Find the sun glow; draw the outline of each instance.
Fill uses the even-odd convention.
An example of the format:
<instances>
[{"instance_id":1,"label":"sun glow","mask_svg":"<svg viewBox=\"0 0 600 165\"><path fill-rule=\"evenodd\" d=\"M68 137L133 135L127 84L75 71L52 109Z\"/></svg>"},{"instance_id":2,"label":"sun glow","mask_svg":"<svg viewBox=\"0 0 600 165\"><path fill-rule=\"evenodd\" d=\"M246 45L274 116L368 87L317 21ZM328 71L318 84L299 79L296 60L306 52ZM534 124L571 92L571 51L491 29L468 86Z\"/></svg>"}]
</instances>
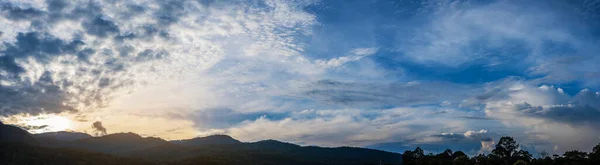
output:
<instances>
[{"instance_id":1,"label":"sun glow","mask_svg":"<svg viewBox=\"0 0 600 165\"><path fill-rule=\"evenodd\" d=\"M72 121L66 117L51 114L47 115L29 116L30 115L22 116L14 116L8 120L7 124L12 124L20 126L28 130L29 132L34 133L52 132L59 131L72 130L74 125Z\"/></svg>"}]
</instances>

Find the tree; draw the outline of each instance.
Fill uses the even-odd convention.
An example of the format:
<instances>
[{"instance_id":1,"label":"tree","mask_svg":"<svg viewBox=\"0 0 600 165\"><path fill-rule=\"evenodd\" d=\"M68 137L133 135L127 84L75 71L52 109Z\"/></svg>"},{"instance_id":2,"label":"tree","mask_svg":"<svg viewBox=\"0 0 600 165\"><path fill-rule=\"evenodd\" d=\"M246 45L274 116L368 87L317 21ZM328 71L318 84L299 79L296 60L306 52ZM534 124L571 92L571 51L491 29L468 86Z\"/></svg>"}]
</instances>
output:
<instances>
[{"instance_id":1,"label":"tree","mask_svg":"<svg viewBox=\"0 0 600 165\"><path fill-rule=\"evenodd\" d=\"M489 159L486 155L482 154L480 154L478 155L474 157L473 157L475 164L476 165L484 165L491 164L490 160Z\"/></svg>"},{"instance_id":2,"label":"tree","mask_svg":"<svg viewBox=\"0 0 600 165\"><path fill-rule=\"evenodd\" d=\"M592 151L589 155L590 160L592 164L600 164L600 144L599 144L595 146Z\"/></svg>"},{"instance_id":3,"label":"tree","mask_svg":"<svg viewBox=\"0 0 600 165\"><path fill-rule=\"evenodd\" d=\"M414 165L418 164L418 160L423 158L425 157L424 152L420 147L418 147L413 151L408 150L404 152L402 156L403 160L403 164L408 165Z\"/></svg>"},{"instance_id":4,"label":"tree","mask_svg":"<svg viewBox=\"0 0 600 165\"><path fill-rule=\"evenodd\" d=\"M587 153L575 150L571 150L573 151L568 151L563 154L564 158L571 161L580 161L586 159L587 159Z\"/></svg>"},{"instance_id":5,"label":"tree","mask_svg":"<svg viewBox=\"0 0 600 165\"><path fill-rule=\"evenodd\" d=\"M543 158L549 157L549 153L544 150L543 149L540 153L540 158L545 159Z\"/></svg>"},{"instance_id":6,"label":"tree","mask_svg":"<svg viewBox=\"0 0 600 165\"><path fill-rule=\"evenodd\" d=\"M468 157L464 152L460 151L457 151L453 153L452 156L454 158L456 158L462 156L466 156L468 159Z\"/></svg>"},{"instance_id":7,"label":"tree","mask_svg":"<svg viewBox=\"0 0 600 165\"><path fill-rule=\"evenodd\" d=\"M513 165L527 165L528 163L526 161L522 160L520 160L516 161Z\"/></svg>"},{"instance_id":8,"label":"tree","mask_svg":"<svg viewBox=\"0 0 600 165\"><path fill-rule=\"evenodd\" d=\"M444 159L451 158L452 156L452 150L450 149L445 149L447 150L443 150L445 151L439 154L437 154L438 157Z\"/></svg>"},{"instance_id":9,"label":"tree","mask_svg":"<svg viewBox=\"0 0 600 165\"><path fill-rule=\"evenodd\" d=\"M457 157L452 161L452 165L468 165L469 163L469 158L466 156L460 156L458 157Z\"/></svg>"},{"instance_id":10,"label":"tree","mask_svg":"<svg viewBox=\"0 0 600 165\"><path fill-rule=\"evenodd\" d=\"M512 157L514 153L516 153L519 146L516 142L512 137L502 137L499 141L494 150L492 150L492 154L499 157L501 159L511 158Z\"/></svg>"},{"instance_id":11,"label":"tree","mask_svg":"<svg viewBox=\"0 0 600 165\"><path fill-rule=\"evenodd\" d=\"M528 151L522 150L520 150L516 152L514 156L513 154L513 158L520 160L523 160L527 162L530 162L532 158L532 156Z\"/></svg>"},{"instance_id":12,"label":"tree","mask_svg":"<svg viewBox=\"0 0 600 165\"><path fill-rule=\"evenodd\" d=\"M419 147L417 147L413 152L413 156L418 159L423 158L424 156L424 151Z\"/></svg>"}]
</instances>

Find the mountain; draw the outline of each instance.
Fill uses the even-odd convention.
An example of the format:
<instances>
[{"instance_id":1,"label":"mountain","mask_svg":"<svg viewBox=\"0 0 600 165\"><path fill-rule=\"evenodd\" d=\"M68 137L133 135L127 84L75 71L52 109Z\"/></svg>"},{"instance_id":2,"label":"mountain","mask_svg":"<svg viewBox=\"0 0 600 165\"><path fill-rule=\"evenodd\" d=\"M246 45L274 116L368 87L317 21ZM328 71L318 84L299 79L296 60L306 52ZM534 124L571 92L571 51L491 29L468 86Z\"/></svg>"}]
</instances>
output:
<instances>
[{"instance_id":1,"label":"mountain","mask_svg":"<svg viewBox=\"0 0 600 165\"><path fill-rule=\"evenodd\" d=\"M33 134L33 137L38 141L41 146L50 147L67 147L71 141L79 140L81 139L92 138L92 136L87 134L78 132L73 132L61 131L59 132L50 132L37 134Z\"/></svg>"},{"instance_id":2,"label":"mountain","mask_svg":"<svg viewBox=\"0 0 600 165\"><path fill-rule=\"evenodd\" d=\"M128 156L148 160L152 160L156 161L163 160L167 160L181 164L248 164L250 161L253 164L277 164L300 165L308 164L319 165L323 164L332 165L337 164L341 165L345 164L349 165L356 164L374 164L383 163L400 164L402 159L400 154L370 149L347 147L329 148L310 146L305 147L289 143L272 140L266 140L257 142L245 143L241 142L237 143L210 145L195 146L169 145L156 147L129 153Z\"/></svg>"},{"instance_id":3,"label":"mountain","mask_svg":"<svg viewBox=\"0 0 600 165\"><path fill-rule=\"evenodd\" d=\"M123 153L150 148L163 145L171 144L163 139L152 137L148 137L144 138L134 133L117 133L115 134L110 134L105 136L88 138L79 140L73 141L66 146L74 148L80 148L98 152L113 154L117 154Z\"/></svg>"},{"instance_id":4,"label":"mountain","mask_svg":"<svg viewBox=\"0 0 600 165\"><path fill-rule=\"evenodd\" d=\"M0 142L20 143L29 144L35 144L39 143L37 141L31 134L24 130L18 127L10 125L6 125L0 122Z\"/></svg>"},{"instance_id":5,"label":"mountain","mask_svg":"<svg viewBox=\"0 0 600 165\"><path fill-rule=\"evenodd\" d=\"M32 135L17 127L1 124L0 129L1 134L0 151L0 159L11 164L121 164L143 164L186 165L199 164L214 165L221 164L236 165L249 164L273 165L277 164L298 165L348 165L377 164L381 163L392 164L400 164L403 158L400 154L370 149L348 147L328 148L312 146L304 146L273 140L266 140L254 142L241 142L227 135L216 135L191 139L174 141L169 142L159 138L145 137L132 133L120 133L107 135L99 137L92 137L86 134L70 132L60 132ZM48 144L50 138L53 143ZM37 141L41 141L38 146Z\"/></svg>"},{"instance_id":6,"label":"mountain","mask_svg":"<svg viewBox=\"0 0 600 165\"><path fill-rule=\"evenodd\" d=\"M132 158L120 157L106 154L91 152L83 150L64 148L50 148L14 143L0 142L0 164L7 165L74 165L78 164L93 165L115 165L119 164L136 165L159 165L156 163Z\"/></svg>"},{"instance_id":7,"label":"mountain","mask_svg":"<svg viewBox=\"0 0 600 165\"><path fill-rule=\"evenodd\" d=\"M92 136L88 134L79 132L60 131L58 132L49 132L37 134L32 135L37 139L44 138L51 138L57 140L67 141L71 141L89 138L92 138Z\"/></svg>"},{"instance_id":8,"label":"mountain","mask_svg":"<svg viewBox=\"0 0 600 165\"><path fill-rule=\"evenodd\" d=\"M234 144L241 143L241 142L227 135L210 135L212 136L203 137L199 137L191 139L169 141L175 144L178 144L186 146L200 146L213 145Z\"/></svg>"}]
</instances>

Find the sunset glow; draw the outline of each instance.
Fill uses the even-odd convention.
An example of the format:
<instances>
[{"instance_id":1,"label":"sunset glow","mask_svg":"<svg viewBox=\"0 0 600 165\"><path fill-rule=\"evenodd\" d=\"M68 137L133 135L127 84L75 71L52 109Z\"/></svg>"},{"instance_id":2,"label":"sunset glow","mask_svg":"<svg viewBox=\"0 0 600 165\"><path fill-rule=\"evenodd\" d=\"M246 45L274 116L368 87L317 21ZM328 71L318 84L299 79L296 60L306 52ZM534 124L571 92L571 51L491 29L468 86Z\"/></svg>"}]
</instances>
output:
<instances>
[{"instance_id":1,"label":"sunset glow","mask_svg":"<svg viewBox=\"0 0 600 165\"><path fill-rule=\"evenodd\" d=\"M15 116L11 119L5 120L7 124L12 124L27 127L31 129L27 130L32 133L54 132L59 131L64 131L73 130L74 126L74 122L68 118L62 116L51 114L45 114L47 115L29 116Z\"/></svg>"}]
</instances>

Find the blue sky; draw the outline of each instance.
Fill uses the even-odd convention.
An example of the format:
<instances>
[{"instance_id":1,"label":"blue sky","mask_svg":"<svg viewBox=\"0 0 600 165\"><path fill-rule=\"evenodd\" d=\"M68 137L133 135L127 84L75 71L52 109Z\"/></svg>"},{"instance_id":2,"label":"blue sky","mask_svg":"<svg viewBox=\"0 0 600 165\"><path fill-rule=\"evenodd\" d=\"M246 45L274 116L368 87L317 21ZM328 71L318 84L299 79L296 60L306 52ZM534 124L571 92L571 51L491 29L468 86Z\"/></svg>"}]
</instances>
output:
<instances>
[{"instance_id":1,"label":"blue sky","mask_svg":"<svg viewBox=\"0 0 600 165\"><path fill-rule=\"evenodd\" d=\"M489 152L495 141L502 136L514 136L526 149L534 151L561 152L574 149L587 151L600 141L600 69L597 65L600 61L600 2L591 0L584 1L440 0L373 0L339 1L300 0L288 1L157 1L151 0L129 1L111 0L79 1L45 0L29 1L5 0L0 2L0 111L4 122L25 126L41 125L35 121L58 116L68 119L69 126L28 127L32 133L67 129L92 132L91 123L100 120L109 132L133 131L145 135L173 139L224 133L244 141L274 139L306 145L369 147L399 152L419 146L430 152L442 151L446 148L465 151L472 154Z\"/></svg>"}]
</instances>

